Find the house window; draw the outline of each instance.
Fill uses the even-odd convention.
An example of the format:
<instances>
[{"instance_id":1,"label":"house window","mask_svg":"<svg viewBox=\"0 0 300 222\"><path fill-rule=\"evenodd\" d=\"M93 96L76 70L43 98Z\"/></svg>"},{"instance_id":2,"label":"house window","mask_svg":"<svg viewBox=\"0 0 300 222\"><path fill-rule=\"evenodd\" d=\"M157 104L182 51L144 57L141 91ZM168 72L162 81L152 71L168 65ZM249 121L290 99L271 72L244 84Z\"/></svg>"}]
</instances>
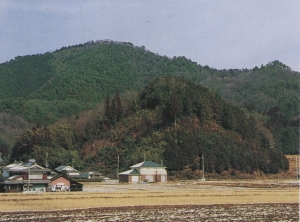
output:
<instances>
[{"instance_id":1,"label":"house window","mask_svg":"<svg viewBox=\"0 0 300 222\"><path fill-rule=\"evenodd\" d=\"M31 173L30 171L29 178L30 179L43 179L43 175L40 173Z\"/></svg>"}]
</instances>

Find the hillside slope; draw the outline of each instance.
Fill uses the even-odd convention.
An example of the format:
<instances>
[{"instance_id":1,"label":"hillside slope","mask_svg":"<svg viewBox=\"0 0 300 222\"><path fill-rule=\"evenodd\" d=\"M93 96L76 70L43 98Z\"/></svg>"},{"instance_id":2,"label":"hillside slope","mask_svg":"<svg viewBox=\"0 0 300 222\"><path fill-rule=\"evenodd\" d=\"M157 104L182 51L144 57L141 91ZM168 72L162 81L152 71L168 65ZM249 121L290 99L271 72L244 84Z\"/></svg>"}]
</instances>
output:
<instances>
[{"instance_id":1,"label":"hillside slope","mask_svg":"<svg viewBox=\"0 0 300 222\"><path fill-rule=\"evenodd\" d=\"M183 57L176 57L172 59L149 52L142 47L136 47L129 43L121 43L106 41L97 41L75 46L65 47L52 53L20 57L0 65L0 76L2 80L0 84L0 110L20 114L30 121L48 124L64 116L69 116L68 107L72 109L76 102L81 105L73 111L83 110L104 100L107 95L111 95L117 91L124 92L128 90L138 90L155 77L164 75L183 76L203 85L211 87L217 90L226 98L241 106L262 113L266 113L275 108L279 108L279 113L288 119L298 115L299 109L295 103L299 102L299 73L291 71L289 67L277 61L272 62L260 68L237 70L218 70L199 65ZM32 106L36 109L39 102L45 107L49 106L49 112L54 107L64 106L65 108L60 107L57 112L47 117L47 110L40 110L40 115L31 116L23 110L35 111Z\"/></svg>"},{"instance_id":2,"label":"hillside slope","mask_svg":"<svg viewBox=\"0 0 300 222\"><path fill-rule=\"evenodd\" d=\"M168 58L148 51L143 47L136 47L129 43L121 43L109 41L97 41L74 46L66 47L51 53L19 57L6 63L0 64L0 111L2 116L13 115L13 119L19 118L27 122L16 127L15 121L11 121L12 127L25 130L27 126L34 124L49 125L73 115L78 115L85 110L90 110L105 100L106 96L111 96L117 91L124 95L130 96L145 86L149 81L158 76L182 76L198 84L212 88L224 98L236 105L246 110L258 119L260 130L265 131L272 147L289 154L298 153L299 141L298 129L299 125L299 101L300 95L299 88L300 82L299 73L293 71L287 66L277 60L259 68L247 69L216 70L206 66L202 66L183 57ZM10 121L5 118L0 121L0 152L10 153L15 134L10 129Z\"/></svg>"},{"instance_id":3,"label":"hillside slope","mask_svg":"<svg viewBox=\"0 0 300 222\"><path fill-rule=\"evenodd\" d=\"M222 173L224 170L233 172L240 171L248 173L259 171L266 173L274 173L288 169L288 162L283 153L270 146L270 142L264 132L259 129L259 123L253 116L249 116L246 112L222 99L219 95L207 88L198 85L181 77L157 77L148 84L137 94L133 94L126 98L121 98L119 92L112 98L107 98L105 104L92 112L86 113L57 123L47 127L39 126L26 130L19 138L12 152L11 161L19 158L24 159L33 158L41 163L45 162L45 152L49 153L48 162L52 168L62 164L73 164L80 169L100 171L107 175L115 175L118 155L120 159L121 170L125 170L130 166L142 160L144 155L147 160L159 162L163 161L169 170L170 175L188 178L198 173L202 162L200 158L202 154L206 157L205 167L208 172Z\"/></svg>"}]
</instances>

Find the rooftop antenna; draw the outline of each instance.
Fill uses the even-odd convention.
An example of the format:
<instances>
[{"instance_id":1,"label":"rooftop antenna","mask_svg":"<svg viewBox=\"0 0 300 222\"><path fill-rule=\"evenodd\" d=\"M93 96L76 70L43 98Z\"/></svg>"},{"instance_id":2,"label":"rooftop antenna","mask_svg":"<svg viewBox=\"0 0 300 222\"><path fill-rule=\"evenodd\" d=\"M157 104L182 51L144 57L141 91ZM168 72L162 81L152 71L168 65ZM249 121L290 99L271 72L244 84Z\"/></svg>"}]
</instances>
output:
<instances>
[{"instance_id":1,"label":"rooftop antenna","mask_svg":"<svg viewBox=\"0 0 300 222\"><path fill-rule=\"evenodd\" d=\"M145 161L145 150L143 155L144 159L144 163Z\"/></svg>"},{"instance_id":2,"label":"rooftop antenna","mask_svg":"<svg viewBox=\"0 0 300 222\"><path fill-rule=\"evenodd\" d=\"M204 176L204 156L202 153L202 179L200 180L205 181L206 180Z\"/></svg>"},{"instance_id":3,"label":"rooftop antenna","mask_svg":"<svg viewBox=\"0 0 300 222\"><path fill-rule=\"evenodd\" d=\"M2 163L3 159L1 157L2 153L0 151L0 165Z\"/></svg>"}]
</instances>

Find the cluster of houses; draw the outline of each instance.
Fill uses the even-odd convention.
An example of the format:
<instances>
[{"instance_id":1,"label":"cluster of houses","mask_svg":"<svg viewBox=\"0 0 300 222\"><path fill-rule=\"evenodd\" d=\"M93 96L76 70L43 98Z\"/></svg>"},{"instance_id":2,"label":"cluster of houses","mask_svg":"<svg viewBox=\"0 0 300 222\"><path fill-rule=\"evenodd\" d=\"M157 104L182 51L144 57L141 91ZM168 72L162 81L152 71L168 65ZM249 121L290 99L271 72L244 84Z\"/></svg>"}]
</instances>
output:
<instances>
[{"instance_id":1,"label":"cluster of houses","mask_svg":"<svg viewBox=\"0 0 300 222\"><path fill-rule=\"evenodd\" d=\"M53 170L38 165L34 159L30 159L27 163L20 161L16 161L2 168L2 181L0 181L0 192L35 192L68 191L83 191L83 184L78 182L78 180L83 179L100 178L98 173L92 172L81 173L77 170L70 166L60 166ZM133 183L144 182L167 182L167 174L166 167L151 161L145 161L129 167L132 169L119 173L119 182Z\"/></svg>"},{"instance_id":2,"label":"cluster of houses","mask_svg":"<svg viewBox=\"0 0 300 222\"><path fill-rule=\"evenodd\" d=\"M2 176L3 180L0 184L0 192L38 192L61 191L82 191L83 185L80 183L74 180L65 174L58 171L52 171L51 169L45 168L37 164L34 159L30 159L27 163L21 161L17 161L2 168Z\"/></svg>"}]
</instances>

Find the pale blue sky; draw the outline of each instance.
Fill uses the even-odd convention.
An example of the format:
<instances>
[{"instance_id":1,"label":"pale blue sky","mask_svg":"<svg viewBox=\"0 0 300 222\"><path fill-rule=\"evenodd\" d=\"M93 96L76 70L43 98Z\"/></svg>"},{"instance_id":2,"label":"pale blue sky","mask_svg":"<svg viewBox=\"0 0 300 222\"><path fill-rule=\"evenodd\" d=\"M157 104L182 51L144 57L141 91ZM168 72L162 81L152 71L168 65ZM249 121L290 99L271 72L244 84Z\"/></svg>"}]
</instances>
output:
<instances>
[{"instance_id":1,"label":"pale blue sky","mask_svg":"<svg viewBox=\"0 0 300 222\"><path fill-rule=\"evenodd\" d=\"M202 65L207 65L218 69L239 68L252 68L275 60L279 60L289 66L294 70L300 71L300 0L189 0L185 1L181 0L0 0L0 63L10 60L17 56L28 55L53 51L65 46L80 44L92 40L101 40L106 39L130 42L137 46L144 46L149 50L160 55L165 55L169 57L178 56L183 56Z\"/></svg>"}]
</instances>

